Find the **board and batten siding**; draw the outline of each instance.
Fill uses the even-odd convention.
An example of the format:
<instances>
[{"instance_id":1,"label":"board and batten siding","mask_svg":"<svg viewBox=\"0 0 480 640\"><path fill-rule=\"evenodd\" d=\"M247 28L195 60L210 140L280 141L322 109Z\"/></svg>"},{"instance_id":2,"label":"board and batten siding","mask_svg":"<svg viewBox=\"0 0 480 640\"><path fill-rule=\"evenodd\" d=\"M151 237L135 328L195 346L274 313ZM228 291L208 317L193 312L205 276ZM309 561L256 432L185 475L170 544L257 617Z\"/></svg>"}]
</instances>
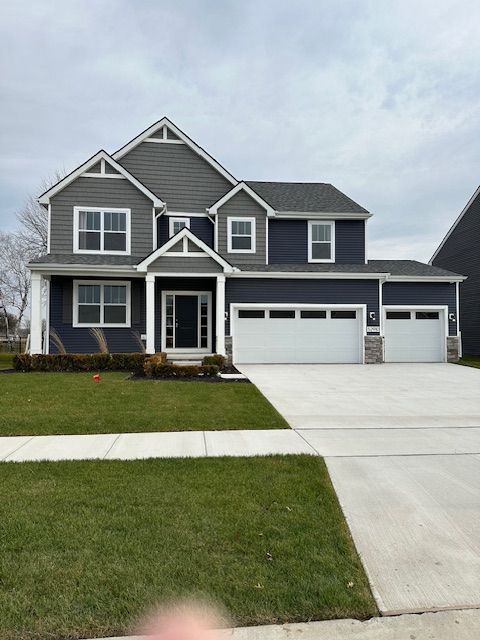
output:
<instances>
[{"instance_id":1,"label":"board and batten siding","mask_svg":"<svg viewBox=\"0 0 480 640\"><path fill-rule=\"evenodd\" d=\"M247 194L243 191L239 191L234 196L218 209L216 216L217 231L218 253L224 257L232 264L266 264L266 211ZM228 217L253 217L256 221L256 228L255 232L256 242L256 253L227 253L227 221Z\"/></svg>"},{"instance_id":2,"label":"board and batten siding","mask_svg":"<svg viewBox=\"0 0 480 640\"><path fill-rule=\"evenodd\" d=\"M169 211L194 212L205 213L206 209L212 205L231 189L232 184L220 174L205 160L184 144L164 144L143 142L117 161L121 164L167 204Z\"/></svg>"},{"instance_id":3,"label":"board and batten siding","mask_svg":"<svg viewBox=\"0 0 480 640\"><path fill-rule=\"evenodd\" d=\"M386 282L383 284L382 297L382 301L384 306L393 305L418 306L427 305L448 306L448 312L456 315L456 287L455 283L433 282L428 283L410 282ZM454 336L457 332L457 326L456 322L449 321L449 335Z\"/></svg>"},{"instance_id":4,"label":"board and batten siding","mask_svg":"<svg viewBox=\"0 0 480 640\"><path fill-rule=\"evenodd\" d=\"M214 242L214 225L210 218L206 217L190 217L190 230L201 240L211 248L213 248ZM159 247L169 240L169 216L161 215L157 221L157 247ZM174 215L173 218L188 218L188 216L178 216Z\"/></svg>"},{"instance_id":5,"label":"board and batten siding","mask_svg":"<svg viewBox=\"0 0 480 640\"><path fill-rule=\"evenodd\" d=\"M470 205L436 256L432 263L435 266L441 267L468 277L459 286L460 310L460 329L462 336L462 351L464 355L480 355L480 217L480 191Z\"/></svg>"},{"instance_id":6,"label":"board and batten siding","mask_svg":"<svg viewBox=\"0 0 480 640\"><path fill-rule=\"evenodd\" d=\"M379 285L378 280L344 280L310 279L302 280L298 279L256 278L226 278L226 311L230 313L230 304L239 303L246 303L325 304L367 304L367 313L375 312L375 320L368 320L368 325L379 326ZM225 332L229 334L229 322Z\"/></svg>"},{"instance_id":7,"label":"board and batten siding","mask_svg":"<svg viewBox=\"0 0 480 640\"><path fill-rule=\"evenodd\" d=\"M89 327L72 327L73 315L73 277L52 276L50 283L50 327L58 333L68 353L95 353L99 351L98 345L90 333ZM131 279L131 327L103 328L110 352L116 353L131 352L139 352L140 348L134 335L135 331L139 335L145 333L145 279ZM74 279L89 280L100 280L100 279L80 276ZM55 346L50 340L50 353L57 353Z\"/></svg>"},{"instance_id":8,"label":"board and batten siding","mask_svg":"<svg viewBox=\"0 0 480 640\"><path fill-rule=\"evenodd\" d=\"M131 209L131 254L140 258L144 257L152 251L153 236L153 216L152 201L127 180L98 178L85 178L79 177L61 191L51 199L51 219L50 254L73 254L73 239L74 207L98 207L127 208Z\"/></svg>"},{"instance_id":9,"label":"board and batten siding","mask_svg":"<svg viewBox=\"0 0 480 640\"><path fill-rule=\"evenodd\" d=\"M300 264L308 262L308 220L278 220L270 219L269 224L269 264L293 263ZM335 262L339 264L365 264L365 222L361 220L335 220Z\"/></svg>"}]
</instances>

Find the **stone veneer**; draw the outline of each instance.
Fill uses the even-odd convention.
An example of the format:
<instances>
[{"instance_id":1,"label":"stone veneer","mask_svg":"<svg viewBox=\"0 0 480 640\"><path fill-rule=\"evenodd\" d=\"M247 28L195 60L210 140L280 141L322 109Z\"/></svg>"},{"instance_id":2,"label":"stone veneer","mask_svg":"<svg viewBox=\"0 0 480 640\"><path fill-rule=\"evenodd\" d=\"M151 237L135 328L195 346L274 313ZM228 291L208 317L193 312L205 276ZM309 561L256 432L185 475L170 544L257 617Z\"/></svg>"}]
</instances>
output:
<instances>
[{"instance_id":1,"label":"stone veneer","mask_svg":"<svg viewBox=\"0 0 480 640\"><path fill-rule=\"evenodd\" d=\"M225 349L226 363L229 365L233 364L232 363L232 336L225 336Z\"/></svg>"},{"instance_id":2,"label":"stone veneer","mask_svg":"<svg viewBox=\"0 0 480 640\"><path fill-rule=\"evenodd\" d=\"M365 364L378 364L383 363L384 358L383 357L383 337L378 335L368 335L364 337L365 351Z\"/></svg>"},{"instance_id":3,"label":"stone veneer","mask_svg":"<svg viewBox=\"0 0 480 640\"><path fill-rule=\"evenodd\" d=\"M456 336L447 336L447 362L454 362L458 361L459 357L459 338Z\"/></svg>"}]
</instances>

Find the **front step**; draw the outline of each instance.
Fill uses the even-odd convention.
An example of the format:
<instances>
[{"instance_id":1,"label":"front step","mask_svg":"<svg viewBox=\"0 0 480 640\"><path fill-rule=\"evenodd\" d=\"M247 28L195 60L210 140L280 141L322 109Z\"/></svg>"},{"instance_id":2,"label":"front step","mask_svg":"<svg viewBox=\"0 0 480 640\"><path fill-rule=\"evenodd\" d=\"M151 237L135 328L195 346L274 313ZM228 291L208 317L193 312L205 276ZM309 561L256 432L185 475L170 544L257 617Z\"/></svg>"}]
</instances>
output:
<instances>
[{"instance_id":1,"label":"front step","mask_svg":"<svg viewBox=\"0 0 480 640\"><path fill-rule=\"evenodd\" d=\"M167 363L177 365L193 365L200 366L202 362L201 360L189 360L183 359L185 360L179 360L167 359Z\"/></svg>"},{"instance_id":2,"label":"front step","mask_svg":"<svg viewBox=\"0 0 480 640\"><path fill-rule=\"evenodd\" d=\"M178 353L176 354L171 354L167 355L167 362L172 364L181 365L202 365L203 356L212 354L203 354L199 355L198 353Z\"/></svg>"}]
</instances>

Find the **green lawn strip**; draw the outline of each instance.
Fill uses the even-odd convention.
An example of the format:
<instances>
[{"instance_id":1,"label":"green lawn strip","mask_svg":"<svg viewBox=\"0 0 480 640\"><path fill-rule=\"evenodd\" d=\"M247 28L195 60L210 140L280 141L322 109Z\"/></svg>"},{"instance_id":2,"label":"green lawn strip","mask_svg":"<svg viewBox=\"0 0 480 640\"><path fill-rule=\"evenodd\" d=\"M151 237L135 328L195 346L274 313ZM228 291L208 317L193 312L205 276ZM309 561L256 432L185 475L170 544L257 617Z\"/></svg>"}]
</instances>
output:
<instances>
[{"instance_id":1,"label":"green lawn strip","mask_svg":"<svg viewBox=\"0 0 480 640\"><path fill-rule=\"evenodd\" d=\"M237 625L265 624L338 618L366 618L376 614L374 602L322 459L307 456L216 459L13 463L0 463L0 525L2 531L0 561L0 635L3 640L52 640L123 635L131 631L131 624L146 607L172 597L206 594L225 605Z\"/></svg>"},{"instance_id":2,"label":"green lawn strip","mask_svg":"<svg viewBox=\"0 0 480 640\"><path fill-rule=\"evenodd\" d=\"M480 355L478 356L466 356L461 358L457 363L462 365L476 368L480 368Z\"/></svg>"},{"instance_id":3,"label":"green lawn strip","mask_svg":"<svg viewBox=\"0 0 480 640\"><path fill-rule=\"evenodd\" d=\"M3 369L9 369L13 367L13 358L15 354L6 352L0 352L0 370Z\"/></svg>"},{"instance_id":4,"label":"green lawn strip","mask_svg":"<svg viewBox=\"0 0 480 640\"><path fill-rule=\"evenodd\" d=\"M91 373L27 373L3 374L0 379L0 435L36 435L196 430L289 428L285 421L253 384L157 380L129 380L126 373L109 372L101 374L101 380L98 384L93 381Z\"/></svg>"}]
</instances>

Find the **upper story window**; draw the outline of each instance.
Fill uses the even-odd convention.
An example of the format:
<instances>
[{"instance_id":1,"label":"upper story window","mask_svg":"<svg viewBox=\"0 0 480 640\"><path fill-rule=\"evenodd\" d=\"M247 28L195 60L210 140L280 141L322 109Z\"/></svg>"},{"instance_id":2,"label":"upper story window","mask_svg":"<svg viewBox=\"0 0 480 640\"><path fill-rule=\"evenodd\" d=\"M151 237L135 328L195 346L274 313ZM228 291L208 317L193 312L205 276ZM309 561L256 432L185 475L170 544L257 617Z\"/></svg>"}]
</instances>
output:
<instances>
[{"instance_id":1,"label":"upper story window","mask_svg":"<svg viewBox=\"0 0 480 640\"><path fill-rule=\"evenodd\" d=\"M73 298L73 325L88 327L130 327L130 281L86 281L74 281Z\"/></svg>"},{"instance_id":2,"label":"upper story window","mask_svg":"<svg viewBox=\"0 0 480 640\"><path fill-rule=\"evenodd\" d=\"M74 207L74 253L83 253L130 254L130 209L120 209L89 207Z\"/></svg>"},{"instance_id":3,"label":"upper story window","mask_svg":"<svg viewBox=\"0 0 480 640\"><path fill-rule=\"evenodd\" d=\"M169 217L169 238L170 238L177 234L181 229L186 228L190 229L190 218Z\"/></svg>"},{"instance_id":4,"label":"upper story window","mask_svg":"<svg viewBox=\"0 0 480 640\"><path fill-rule=\"evenodd\" d=\"M227 253L255 253L256 249L255 228L256 222L255 218L243 217L229 217L227 221L228 230Z\"/></svg>"},{"instance_id":5,"label":"upper story window","mask_svg":"<svg viewBox=\"0 0 480 640\"><path fill-rule=\"evenodd\" d=\"M326 222L320 221L309 221L308 226L308 262L334 262L335 258L335 227L333 221Z\"/></svg>"}]
</instances>

